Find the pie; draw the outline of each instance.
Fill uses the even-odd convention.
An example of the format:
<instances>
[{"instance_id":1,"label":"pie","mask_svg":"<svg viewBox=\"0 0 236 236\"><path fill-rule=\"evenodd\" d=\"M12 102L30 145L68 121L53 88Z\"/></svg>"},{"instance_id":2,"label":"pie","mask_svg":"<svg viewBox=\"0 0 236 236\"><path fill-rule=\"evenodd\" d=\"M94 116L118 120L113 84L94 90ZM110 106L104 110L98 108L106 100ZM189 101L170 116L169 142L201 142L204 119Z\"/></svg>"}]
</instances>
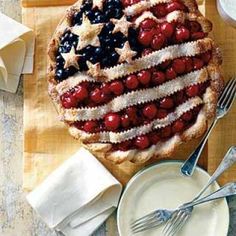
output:
<instances>
[{"instance_id":1,"label":"pie","mask_svg":"<svg viewBox=\"0 0 236 236\"><path fill-rule=\"evenodd\" d=\"M49 93L55 105L61 120L68 126L70 134L77 139L88 149L92 152L116 163L121 163L128 160L137 163L143 163L154 157L170 157L180 144L200 136L206 131L207 121L215 115L217 99L223 87L223 80L220 68L221 58L219 50L212 39L207 36L212 29L212 23L199 12L196 0L85 0L78 2L68 9L67 13L58 26L49 45L49 62L48 73Z\"/></svg>"}]
</instances>

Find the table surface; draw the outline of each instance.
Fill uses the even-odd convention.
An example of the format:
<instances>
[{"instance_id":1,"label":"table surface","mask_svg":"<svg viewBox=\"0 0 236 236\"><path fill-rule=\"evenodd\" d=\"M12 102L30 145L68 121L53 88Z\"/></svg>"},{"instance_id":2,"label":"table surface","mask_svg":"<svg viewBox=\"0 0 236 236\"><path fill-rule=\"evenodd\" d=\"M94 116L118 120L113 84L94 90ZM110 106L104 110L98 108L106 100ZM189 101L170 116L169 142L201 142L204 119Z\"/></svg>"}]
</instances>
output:
<instances>
[{"instance_id":1,"label":"table surface","mask_svg":"<svg viewBox=\"0 0 236 236\"><path fill-rule=\"evenodd\" d=\"M48 229L32 211L26 201L25 196L21 188L22 182L22 162L23 122L23 85L21 82L19 88L16 94L12 94L0 91L0 236L56 236L56 234ZM20 0L0 0L0 11L13 18L16 20L21 21L21 15ZM113 215L93 236L109 236L118 235L116 229L115 218ZM229 236L236 236L236 197L228 199L229 203L231 219L229 234Z\"/></svg>"}]
</instances>

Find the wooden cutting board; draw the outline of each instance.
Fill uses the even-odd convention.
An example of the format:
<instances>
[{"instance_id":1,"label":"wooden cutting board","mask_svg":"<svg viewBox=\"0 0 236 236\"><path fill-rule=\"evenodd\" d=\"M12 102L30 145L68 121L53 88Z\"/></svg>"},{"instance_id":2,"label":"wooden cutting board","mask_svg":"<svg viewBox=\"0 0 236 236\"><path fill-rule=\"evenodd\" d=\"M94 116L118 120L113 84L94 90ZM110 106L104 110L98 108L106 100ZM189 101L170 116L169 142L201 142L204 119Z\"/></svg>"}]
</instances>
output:
<instances>
[{"instance_id":1,"label":"wooden cutting board","mask_svg":"<svg viewBox=\"0 0 236 236\"><path fill-rule=\"evenodd\" d=\"M64 14L68 4L72 4L75 0L43 0L39 1L35 0L22 0L23 9L22 7L23 23L34 30L37 36L36 42L35 59L35 67L33 75L24 76L24 174L23 187L27 190L31 190L36 186L57 167L79 149L79 143L70 136L64 125L60 121L47 93L46 69L47 67L47 45L60 19ZM218 125L211 136L208 149L206 147L199 164L211 172L215 168L230 145L236 141L235 135L236 129L236 108L235 105L230 114L222 121ZM236 63L236 30L224 24L219 17L213 0L207 0L207 3L201 0L201 10L214 22L214 37L222 49L225 62L223 68L227 79L233 74ZM101 160L110 171L116 177L124 184L144 165L136 165L128 162L120 165L115 165L107 161ZM195 140L187 144L183 144L172 159L185 159L198 144L199 140ZM232 171L224 175L222 182L233 177L233 173L236 169L236 166Z\"/></svg>"}]
</instances>

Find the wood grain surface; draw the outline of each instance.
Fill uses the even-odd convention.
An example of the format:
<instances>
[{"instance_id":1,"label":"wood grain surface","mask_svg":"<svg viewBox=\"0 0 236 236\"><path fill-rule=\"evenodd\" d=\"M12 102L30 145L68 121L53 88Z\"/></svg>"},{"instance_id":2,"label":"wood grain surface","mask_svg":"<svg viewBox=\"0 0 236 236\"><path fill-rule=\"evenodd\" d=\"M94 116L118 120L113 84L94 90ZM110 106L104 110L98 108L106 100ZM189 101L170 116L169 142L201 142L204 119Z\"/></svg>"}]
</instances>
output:
<instances>
[{"instance_id":1,"label":"wood grain surface","mask_svg":"<svg viewBox=\"0 0 236 236\"><path fill-rule=\"evenodd\" d=\"M22 190L22 161L23 125L23 86L21 82L17 94L12 94L0 91L0 236L56 236L56 234L47 228L45 224L40 221L38 217L34 214L25 200L25 195ZM7 15L21 22L21 10L19 0L0 0L0 10ZM117 235L115 217L113 216L93 236L113 236ZM230 198L229 201L231 220L229 236L236 236L236 198ZM223 124L215 128L216 129L213 134L214 137L219 139L219 145L223 144L226 150L228 144L225 138L221 138L222 132L228 132L230 135L230 127L223 128ZM222 155L223 151L219 150L219 146L210 146L215 155ZM232 56L231 47L230 45L223 46L224 48L224 53ZM235 142L235 134L228 137L231 145ZM233 71L229 71L226 63L225 68L227 76L231 75ZM226 34L230 37L233 37L227 30L226 26ZM232 43L235 43L235 38L232 38ZM225 27L225 25L220 25L217 27ZM231 115L228 119L234 119ZM226 60L230 60L229 56ZM233 178L233 174L229 177ZM228 175L223 179L227 179Z\"/></svg>"}]
</instances>

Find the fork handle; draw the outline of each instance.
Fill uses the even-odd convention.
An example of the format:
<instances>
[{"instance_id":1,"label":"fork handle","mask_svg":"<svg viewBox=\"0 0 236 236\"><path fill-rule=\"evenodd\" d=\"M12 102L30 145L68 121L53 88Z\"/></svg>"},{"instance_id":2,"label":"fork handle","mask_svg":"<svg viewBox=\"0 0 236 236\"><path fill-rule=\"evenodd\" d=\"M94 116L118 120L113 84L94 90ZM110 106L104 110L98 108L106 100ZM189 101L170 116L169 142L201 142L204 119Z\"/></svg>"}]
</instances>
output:
<instances>
[{"instance_id":1,"label":"fork handle","mask_svg":"<svg viewBox=\"0 0 236 236\"><path fill-rule=\"evenodd\" d=\"M228 197L229 196L236 195L236 182L232 182L225 185L216 191L208 195L207 196L193 202L182 205L179 209L185 209L189 207L193 207L193 206L197 205L211 201L216 200L222 198Z\"/></svg>"},{"instance_id":2,"label":"fork handle","mask_svg":"<svg viewBox=\"0 0 236 236\"><path fill-rule=\"evenodd\" d=\"M212 130L216 124L218 120L218 118L215 118L211 125L203 137L201 141L196 149L189 157L184 163L181 168L181 173L186 176L192 176L192 175L194 172L196 166L199 159L210 134Z\"/></svg>"}]
</instances>

